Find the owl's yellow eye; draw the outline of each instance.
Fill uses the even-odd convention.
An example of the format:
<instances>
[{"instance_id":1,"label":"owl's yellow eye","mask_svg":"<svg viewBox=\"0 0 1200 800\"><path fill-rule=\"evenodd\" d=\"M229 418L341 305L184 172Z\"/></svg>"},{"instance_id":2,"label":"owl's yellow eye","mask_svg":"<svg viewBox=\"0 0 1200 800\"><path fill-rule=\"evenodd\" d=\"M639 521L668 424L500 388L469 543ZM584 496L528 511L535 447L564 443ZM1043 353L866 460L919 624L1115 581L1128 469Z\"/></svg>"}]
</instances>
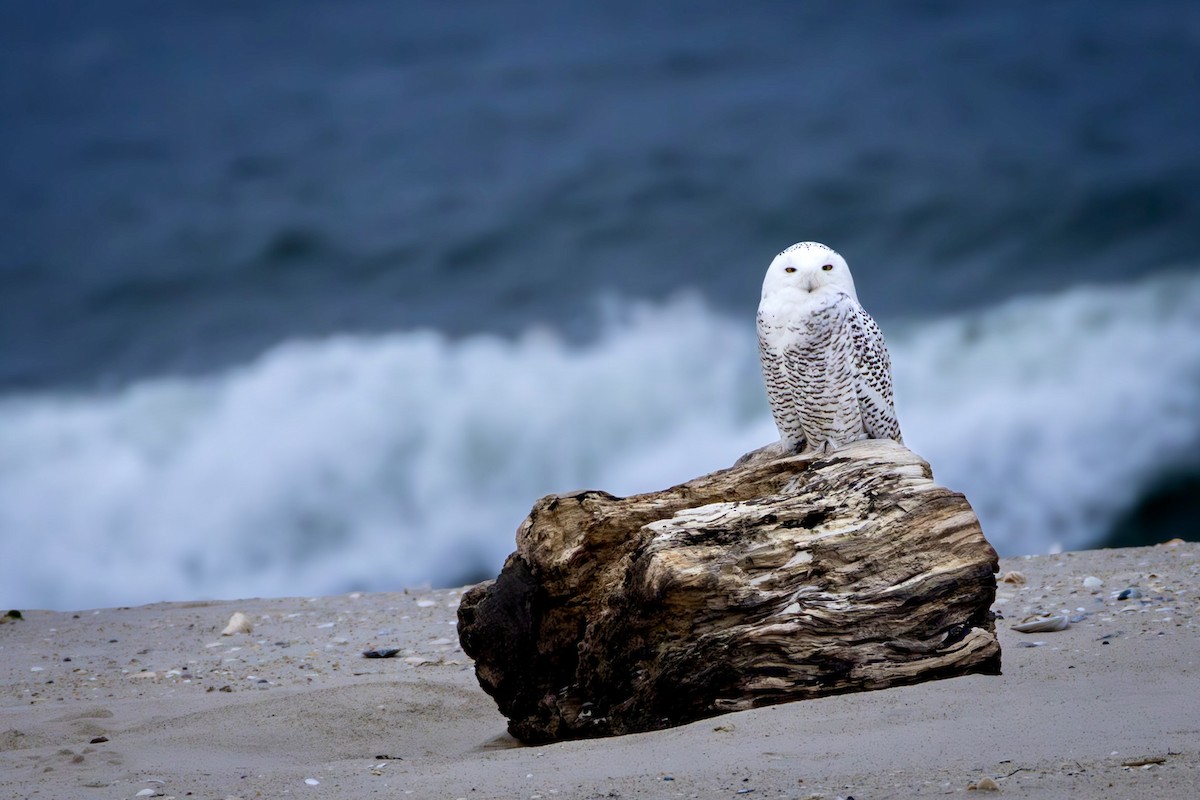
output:
<instances>
[{"instance_id":1,"label":"owl's yellow eye","mask_svg":"<svg viewBox=\"0 0 1200 800\"><path fill-rule=\"evenodd\" d=\"M785 268L785 272L789 273L793 273L796 272L796 268L791 266L789 266Z\"/></svg>"},{"instance_id":2,"label":"owl's yellow eye","mask_svg":"<svg viewBox=\"0 0 1200 800\"><path fill-rule=\"evenodd\" d=\"M832 264L826 264L822 266L822 270L825 271L830 271L834 268Z\"/></svg>"}]
</instances>

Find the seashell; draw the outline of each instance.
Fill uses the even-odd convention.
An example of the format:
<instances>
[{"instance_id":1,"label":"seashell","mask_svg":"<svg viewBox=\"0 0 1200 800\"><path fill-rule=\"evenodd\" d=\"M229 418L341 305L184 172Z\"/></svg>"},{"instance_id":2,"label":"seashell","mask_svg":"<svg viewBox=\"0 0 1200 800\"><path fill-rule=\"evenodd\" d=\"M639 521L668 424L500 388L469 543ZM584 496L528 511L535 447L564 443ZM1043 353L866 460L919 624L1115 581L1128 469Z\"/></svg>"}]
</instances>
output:
<instances>
[{"instance_id":1,"label":"seashell","mask_svg":"<svg viewBox=\"0 0 1200 800\"><path fill-rule=\"evenodd\" d=\"M231 617L226 627L220 634L224 636L228 636L240 633L244 633L248 634L252 632L252 624L247 616L241 612L235 612Z\"/></svg>"},{"instance_id":2,"label":"seashell","mask_svg":"<svg viewBox=\"0 0 1200 800\"><path fill-rule=\"evenodd\" d=\"M1000 788L996 781L990 777L985 777L976 782L970 783L967 787L969 791L999 791Z\"/></svg>"},{"instance_id":3,"label":"seashell","mask_svg":"<svg viewBox=\"0 0 1200 800\"><path fill-rule=\"evenodd\" d=\"M1067 617L1060 615L1055 616L1028 618L1021 623L1012 626L1012 630L1024 633L1063 631L1070 626Z\"/></svg>"},{"instance_id":4,"label":"seashell","mask_svg":"<svg viewBox=\"0 0 1200 800\"><path fill-rule=\"evenodd\" d=\"M1142 594L1136 587L1130 587L1121 591L1118 595L1117 599L1119 600L1134 599L1141 598Z\"/></svg>"},{"instance_id":5,"label":"seashell","mask_svg":"<svg viewBox=\"0 0 1200 800\"><path fill-rule=\"evenodd\" d=\"M1093 590L1098 589L1103 586L1103 581L1095 576L1087 576L1082 582L1085 589Z\"/></svg>"},{"instance_id":6,"label":"seashell","mask_svg":"<svg viewBox=\"0 0 1200 800\"><path fill-rule=\"evenodd\" d=\"M1016 571L1008 571L999 578L999 582L1016 585L1025 585L1027 581L1023 573Z\"/></svg>"}]
</instances>

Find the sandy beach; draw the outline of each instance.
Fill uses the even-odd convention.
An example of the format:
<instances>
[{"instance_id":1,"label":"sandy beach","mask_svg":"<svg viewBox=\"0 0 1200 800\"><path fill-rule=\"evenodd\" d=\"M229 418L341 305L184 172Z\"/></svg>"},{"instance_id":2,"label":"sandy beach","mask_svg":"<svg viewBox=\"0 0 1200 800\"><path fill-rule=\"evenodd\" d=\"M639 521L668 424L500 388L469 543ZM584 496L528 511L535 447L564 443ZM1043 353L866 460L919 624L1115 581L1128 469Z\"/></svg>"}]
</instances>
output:
<instances>
[{"instance_id":1,"label":"sandy beach","mask_svg":"<svg viewBox=\"0 0 1200 800\"><path fill-rule=\"evenodd\" d=\"M0 626L0 796L7 798L279 798L719 798L895 798L943 796L1049 798L1200 798L1200 543L1004 559L1000 573L1020 572L1025 583L1000 583L997 626L1003 647L1003 676L969 677L758 709L649 734L530 747L512 741L493 702L478 688L470 662L458 647L455 612L462 590L426 590L327 597L179 603L73 612L28 611ZM1039 612L1066 614L1072 622L1064 631L1022 635L1009 626ZM244 613L254 625L251 634L220 635L234 611ZM398 649L392 658L364 658L371 649Z\"/></svg>"}]
</instances>

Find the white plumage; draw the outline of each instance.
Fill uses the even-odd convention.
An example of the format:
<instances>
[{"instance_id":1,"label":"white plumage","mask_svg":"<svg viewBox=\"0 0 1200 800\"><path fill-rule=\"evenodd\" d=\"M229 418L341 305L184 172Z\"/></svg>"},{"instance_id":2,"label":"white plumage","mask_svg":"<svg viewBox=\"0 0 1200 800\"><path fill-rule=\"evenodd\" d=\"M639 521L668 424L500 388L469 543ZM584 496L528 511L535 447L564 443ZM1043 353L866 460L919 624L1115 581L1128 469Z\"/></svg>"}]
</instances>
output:
<instances>
[{"instance_id":1,"label":"white plumage","mask_svg":"<svg viewBox=\"0 0 1200 800\"><path fill-rule=\"evenodd\" d=\"M775 257L765 276L757 319L761 363L772 413L785 448L796 452L815 451L829 452L844 444L866 438L887 438L902 441L894 407L890 359L880 329L859 303L850 271L844 259L829 247L815 242L799 242Z\"/></svg>"}]
</instances>

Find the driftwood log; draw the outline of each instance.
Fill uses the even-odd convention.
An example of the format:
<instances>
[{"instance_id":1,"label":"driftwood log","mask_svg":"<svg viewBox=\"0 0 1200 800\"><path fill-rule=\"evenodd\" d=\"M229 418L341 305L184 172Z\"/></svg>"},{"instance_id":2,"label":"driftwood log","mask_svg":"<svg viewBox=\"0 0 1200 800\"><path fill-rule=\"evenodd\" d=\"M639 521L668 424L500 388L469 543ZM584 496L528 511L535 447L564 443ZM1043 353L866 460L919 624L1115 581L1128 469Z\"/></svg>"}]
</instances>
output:
<instances>
[{"instance_id":1,"label":"driftwood log","mask_svg":"<svg viewBox=\"0 0 1200 800\"><path fill-rule=\"evenodd\" d=\"M660 729L717 714L770 704L976 673L998 674L1001 658L992 618L997 560L964 496L934 484L929 464L895 441L871 440L851 444L829 455L778 457L778 450L754 453L733 467L657 493L620 498L595 490L541 498L518 530L516 548L498 577L466 592L459 609L459 635L483 688L495 698L514 736L529 743Z\"/></svg>"}]
</instances>

